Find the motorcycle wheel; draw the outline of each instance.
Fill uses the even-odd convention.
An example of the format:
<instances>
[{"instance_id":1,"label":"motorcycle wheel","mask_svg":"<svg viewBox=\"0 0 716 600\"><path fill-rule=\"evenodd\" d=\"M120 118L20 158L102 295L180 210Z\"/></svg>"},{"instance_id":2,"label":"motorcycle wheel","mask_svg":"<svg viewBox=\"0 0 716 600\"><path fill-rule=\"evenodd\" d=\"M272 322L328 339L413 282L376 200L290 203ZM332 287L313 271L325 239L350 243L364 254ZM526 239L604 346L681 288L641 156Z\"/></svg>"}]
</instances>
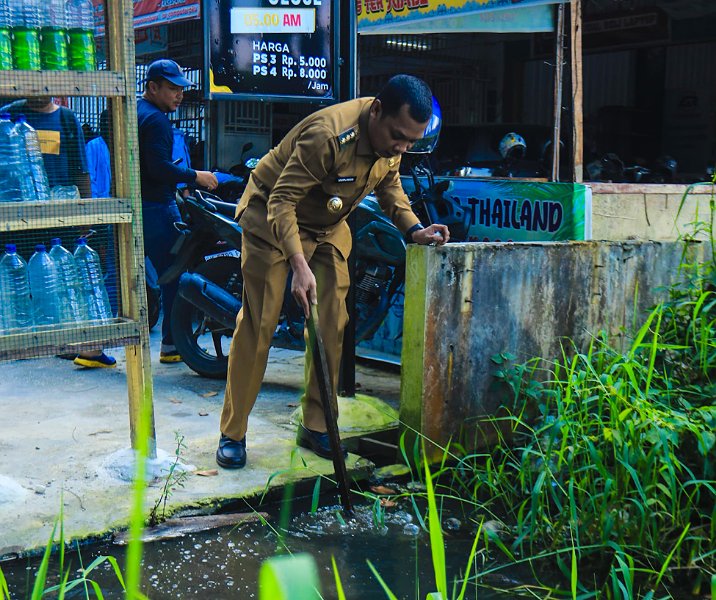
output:
<instances>
[{"instance_id":1,"label":"motorcycle wheel","mask_svg":"<svg viewBox=\"0 0 716 600\"><path fill-rule=\"evenodd\" d=\"M228 366L228 356L233 330L211 319L201 310L177 294L172 307L171 326L174 343L185 364L191 369L203 377L218 379L226 378ZM200 264L194 271L220 286L236 297L241 298L243 283L240 266L240 259L229 257L220 257Z\"/></svg>"}]
</instances>

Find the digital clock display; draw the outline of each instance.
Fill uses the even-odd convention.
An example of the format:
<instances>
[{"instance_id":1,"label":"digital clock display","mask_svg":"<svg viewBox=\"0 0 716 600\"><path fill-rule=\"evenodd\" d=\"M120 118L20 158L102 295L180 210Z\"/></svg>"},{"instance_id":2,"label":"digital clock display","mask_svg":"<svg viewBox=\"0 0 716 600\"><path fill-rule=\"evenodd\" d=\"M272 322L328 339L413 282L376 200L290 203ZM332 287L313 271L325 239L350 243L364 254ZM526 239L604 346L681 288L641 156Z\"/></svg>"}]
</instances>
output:
<instances>
[{"instance_id":1,"label":"digital clock display","mask_svg":"<svg viewBox=\"0 0 716 600\"><path fill-rule=\"evenodd\" d=\"M209 46L209 86L211 98L226 96L249 96L270 100L273 96L305 99L328 100L335 98L335 75L334 70L335 30L333 21L338 0L207 0L205 5L208 27L207 37Z\"/></svg>"}]
</instances>

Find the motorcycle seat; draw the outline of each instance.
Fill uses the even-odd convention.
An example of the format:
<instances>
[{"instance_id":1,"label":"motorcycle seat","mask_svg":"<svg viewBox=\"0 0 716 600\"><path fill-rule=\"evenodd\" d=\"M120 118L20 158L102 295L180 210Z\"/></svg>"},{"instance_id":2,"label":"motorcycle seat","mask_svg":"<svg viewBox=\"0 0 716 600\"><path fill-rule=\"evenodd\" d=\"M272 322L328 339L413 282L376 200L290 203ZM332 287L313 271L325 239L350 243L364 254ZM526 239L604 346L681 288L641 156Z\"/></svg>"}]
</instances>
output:
<instances>
[{"instance_id":1,"label":"motorcycle seat","mask_svg":"<svg viewBox=\"0 0 716 600\"><path fill-rule=\"evenodd\" d=\"M217 212L232 219L234 218L236 211L236 204L212 200L211 202L216 208Z\"/></svg>"}]
</instances>

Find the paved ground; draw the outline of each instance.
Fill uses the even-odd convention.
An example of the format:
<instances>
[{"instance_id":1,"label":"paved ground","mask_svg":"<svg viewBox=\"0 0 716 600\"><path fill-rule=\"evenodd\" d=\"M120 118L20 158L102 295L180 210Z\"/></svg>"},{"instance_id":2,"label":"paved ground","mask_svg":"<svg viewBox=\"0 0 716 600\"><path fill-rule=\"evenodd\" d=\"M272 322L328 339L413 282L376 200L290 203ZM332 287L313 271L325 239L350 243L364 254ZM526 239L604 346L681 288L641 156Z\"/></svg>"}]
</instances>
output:
<instances>
[{"instance_id":1,"label":"paved ground","mask_svg":"<svg viewBox=\"0 0 716 600\"><path fill-rule=\"evenodd\" d=\"M44 546L63 501L65 538L94 536L126 525L131 499L132 454L129 448L129 431L125 360L122 348L111 353L119 360L116 370L86 370L57 357L0 364L0 558ZM295 413L303 377L302 355L292 351L272 350L264 385L250 421L247 468L236 472L217 469L214 459L225 382L203 379L182 364L163 365L158 362L159 334L154 331L151 340L158 461L155 472L168 465L175 455L177 434L184 436L183 460L190 471L184 486L172 494L169 506L182 512L207 513L228 500L253 495L263 490L272 473L294 467L289 475L274 478L271 485L279 485L288 478L315 477L316 473L332 474L332 463L294 446ZM399 393L399 375L359 364L356 377L361 392L379 397L387 404L341 399L341 428L347 436L359 430L358 424L368 422L378 429L395 417L390 407L397 408ZM158 499L163 481L158 478L150 486L147 501L150 507ZM369 468L369 462L351 454L348 461L349 469ZM217 470L217 475L201 476L195 471Z\"/></svg>"}]
</instances>

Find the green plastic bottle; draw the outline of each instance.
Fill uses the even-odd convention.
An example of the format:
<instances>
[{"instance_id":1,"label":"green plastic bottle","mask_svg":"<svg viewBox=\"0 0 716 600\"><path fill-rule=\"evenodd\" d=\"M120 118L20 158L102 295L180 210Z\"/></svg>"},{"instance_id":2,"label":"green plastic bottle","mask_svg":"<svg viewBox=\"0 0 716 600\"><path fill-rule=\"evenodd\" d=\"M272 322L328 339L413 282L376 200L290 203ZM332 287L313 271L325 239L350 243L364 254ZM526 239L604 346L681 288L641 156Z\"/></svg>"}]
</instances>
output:
<instances>
[{"instance_id":1,"label":"green plastic bottle","mask_svg":"<svg viewBox=\"0 0 716 600\"><path fill-rule=\"evenodd\" d=\"M41 9L40 59L42 69L51 70L68 70L68 59L67 22L65 0L44 0Z\"/></svg>"},{"instance_id":2,"label":"green plastic bottle","mask_svg":"<svg viewBox=\"0 0 716 600\"><path fill-rule=\"evenodd\" d=\"M12 37L10 28L0 27L0 70L12 70L13 66L12 53Z\"/></svg>"},{"instance_id":3,"label":"green plastic bottle","mask_svg":"<svg viewBox=\"0 0 716 600\"><path fill-rule=\"evenodd\" d=\"M96 69L96 53L94 35L94 23L93 6L90 0L67 0L66 7L67 24L69 36L69 66L70 70L91 71Z\"/></svg>"},{"instance_id":4,"label":"green plastic bottle","mask_svg":"<svg viewBox=\"0 0 716 600\"><path fill-rule=\"evenodd\" d=\"M12 9L12 48L14 68L18 70L40 70L39 33L40 28L39 17L39 0L10 0L10 5Z\"/></svg>"},{"instance_id":5,"label":"green plastic bottle","mask_svg":"<svg viewBox=\"0 0 716 600\"><path fill-rule=\"evenodd\" d=\"M12 36L11 32L12 22L12 14L9 0L0 0L0 70L10 70L13 68L12 55Z\"/></svg>"}]
</instances>

